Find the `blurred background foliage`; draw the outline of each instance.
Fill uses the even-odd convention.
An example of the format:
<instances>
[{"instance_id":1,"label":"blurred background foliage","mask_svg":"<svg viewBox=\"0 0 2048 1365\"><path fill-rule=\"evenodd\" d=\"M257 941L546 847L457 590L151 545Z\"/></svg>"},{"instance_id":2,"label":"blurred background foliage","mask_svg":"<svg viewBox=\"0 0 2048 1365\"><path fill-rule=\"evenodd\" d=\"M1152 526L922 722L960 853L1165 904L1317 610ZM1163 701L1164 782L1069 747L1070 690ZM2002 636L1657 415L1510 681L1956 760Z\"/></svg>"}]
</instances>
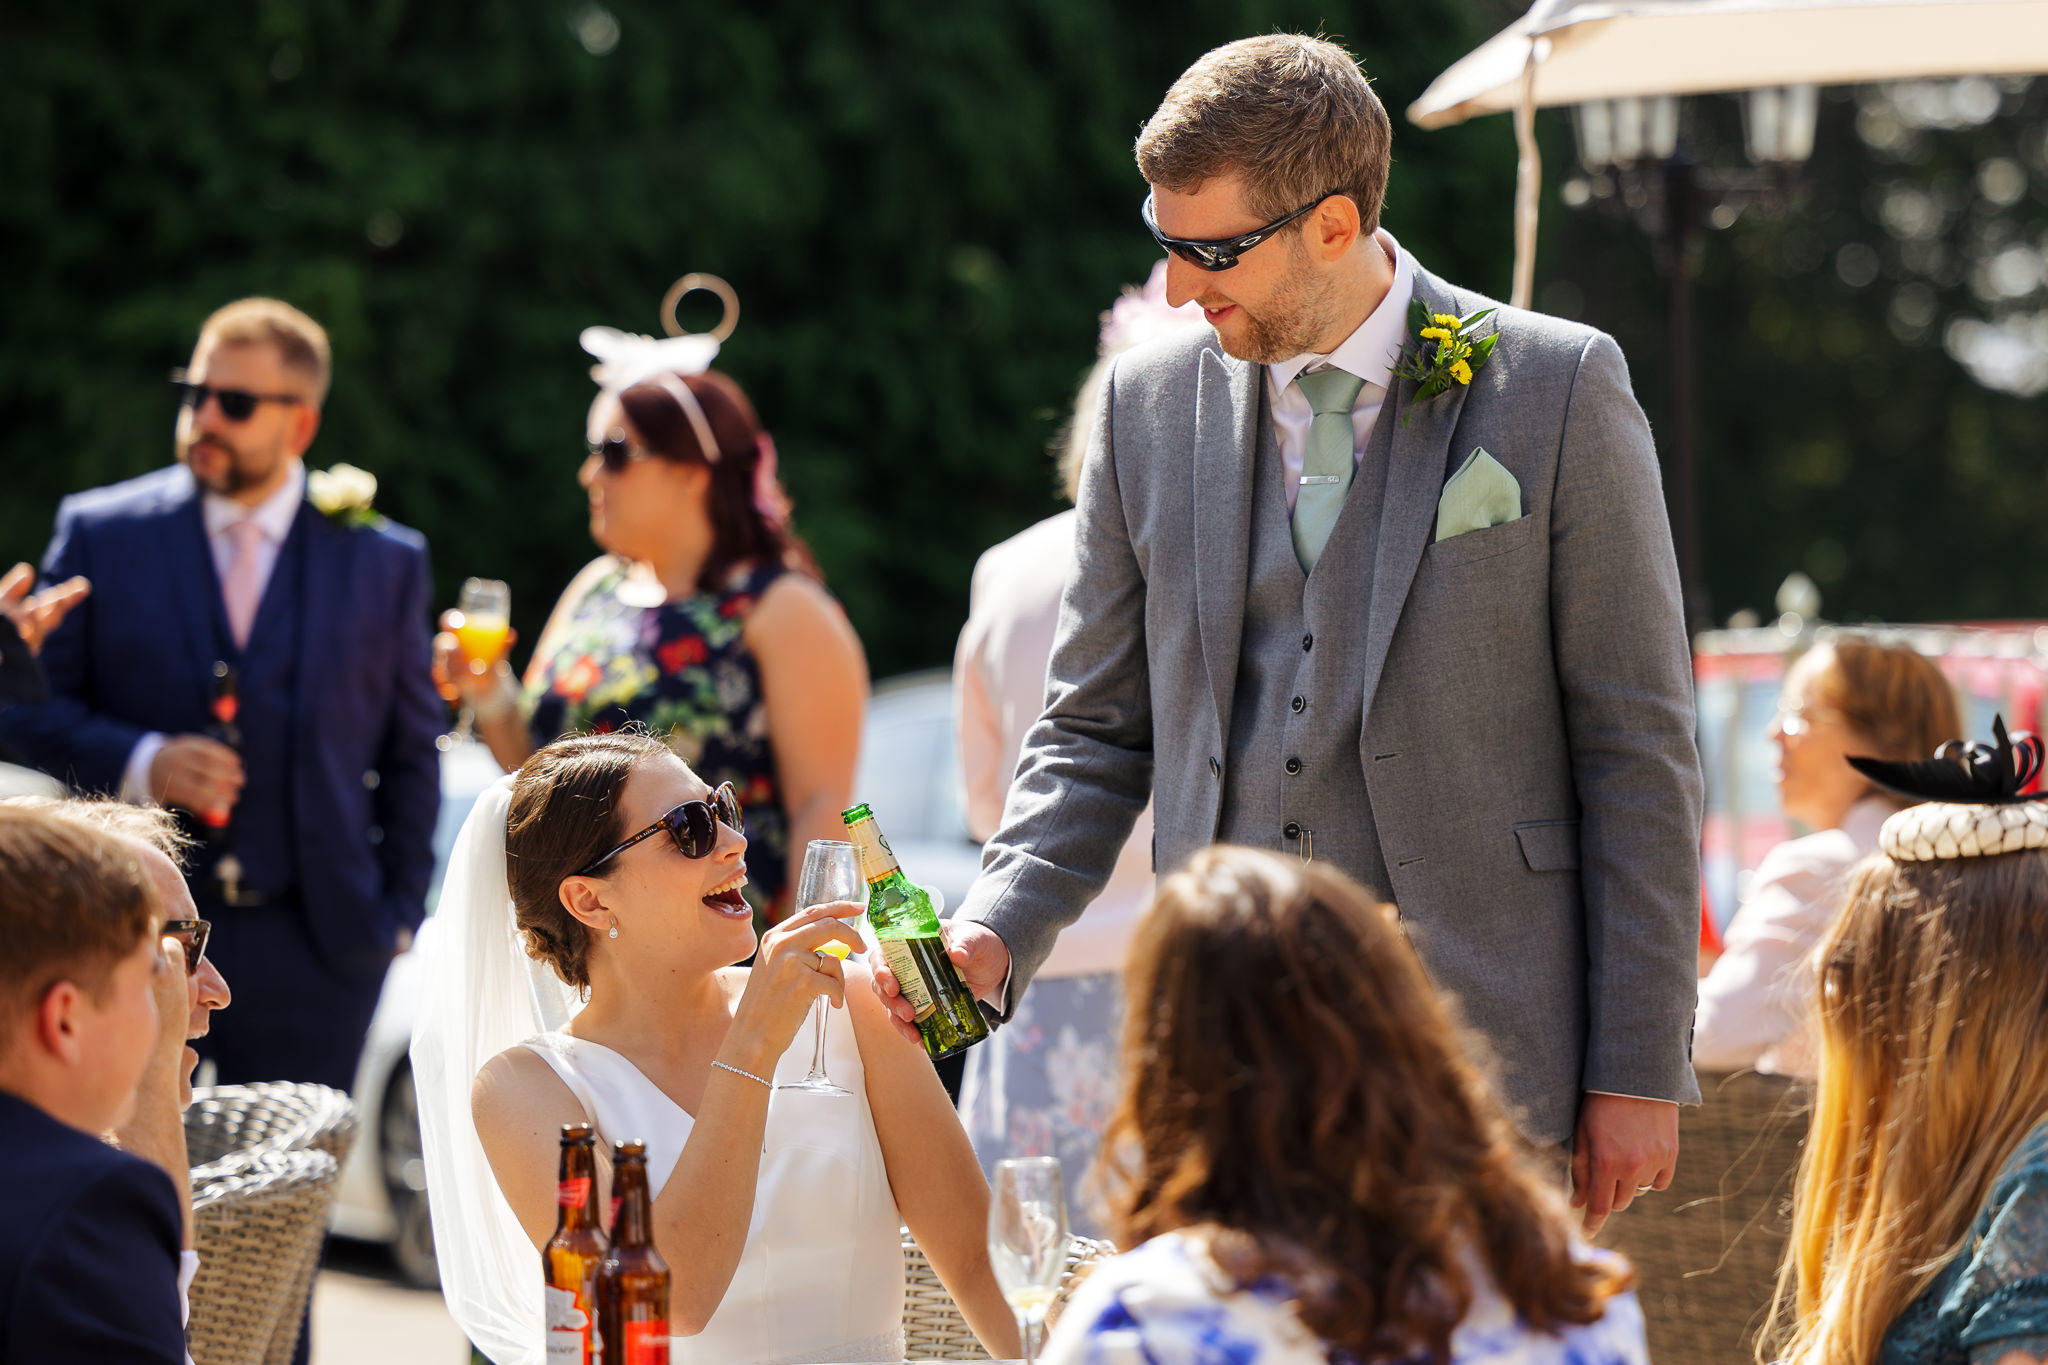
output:
<instances>
[{"instance_id":1,"label":"blurred background foliage","mask_svg":"<svg viewBox=\"0 0 2048 1365\"><path fill-rule=\"evenodd\" d=\"M214 6L14 0L0 14L0 461L0 558L39 556L59 496L166 463L173 408L164 373L185 359L200 319L221 301L256 292L291 299L331 329L338 373L312 464L349 460L379 475L381 508L431 537L441 605L470 573L508 579L527 639L591 547L574 478L591 387L575 335L593 322L658 333L657 300L676 275L712 270L737 286L745 311L719 362L746 386L776 436L798 520L866 641L877 677L948 660L978 552L1055 508L1048 448L1093 352L1099 312L1158 255L1139 224L1130 140L1174 76L1209 46L1273 28L1323 30L1357 51L1397 121L1388 227L1432 269L1487 292L1506 292L1514 152L1505 118L1422 134L1399 115L1433 76L1518 11L1491 0L1425 6L1190 0L1163 23L1156 7L1096 0L1020 0L1003 6L589 3L435 5L415 0L250 0ZM2024 330L2029 289L1980 297L1985 252L2040 250L2048 164L2043 95L2010 85L1975 119L1901 117L1886 92L1836 92L1827 105L1804 206L1787 215L1750 214L1710 239L1702 264L1700 452L1713 607L1762 606L1785 571L1806 568L1841 612L1902 617L2048 613L2048 588L2030 553L2048 505L2042 408L2009 373L1988 389L1945 350L1957 318ZM1561 203L1575 173L1566 116L1544 114L1547 181L1538 303L1617 334L1654 422L1660 419L1662 291L1643 235L1627 221ZM1701 101L1702 147L1725 134Z\"/></svg>"}]
</instances>

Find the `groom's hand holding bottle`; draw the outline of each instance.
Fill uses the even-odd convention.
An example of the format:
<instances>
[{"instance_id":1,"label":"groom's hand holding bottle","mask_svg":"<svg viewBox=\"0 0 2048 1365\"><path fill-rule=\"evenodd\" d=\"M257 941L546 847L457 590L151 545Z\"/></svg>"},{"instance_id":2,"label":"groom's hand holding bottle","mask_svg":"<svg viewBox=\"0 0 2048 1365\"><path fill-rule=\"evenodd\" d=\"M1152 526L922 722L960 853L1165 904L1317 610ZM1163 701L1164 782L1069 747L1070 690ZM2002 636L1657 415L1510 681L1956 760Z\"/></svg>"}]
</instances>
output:
<instances>
[{"instance_id":1,"label":"groom's hand holding bottle","mask_svg":"<svg viewBox=\"0 0 2048 1365\"><path fill-rule=\"evenodd\" d=\"M149 782L150 795L160 804L182 808L201 816L217 816L224 819L236 804L245 781L242 758L228 746L200 734L179 734L166 738L150 763Z\"/></svg>"},{"instance_id":2,"label":"groom's hand holding bottle","mask_svg":"<svg viewBox=\"0 0 2048 1365\"><path fill-rule=\"evenodd\" d=\"M972 995L1001 1009L1004 1004L1002 997L1009 976L1012 959L1007 945L994 930L976 921L944 920L940 926L949 954ZM899 1032L913 1041L922 1041L914 1024L915 1008L902 997L899 986L886 964L878 961L871 964L872 985Z\"/></svg>"}]
</instances>

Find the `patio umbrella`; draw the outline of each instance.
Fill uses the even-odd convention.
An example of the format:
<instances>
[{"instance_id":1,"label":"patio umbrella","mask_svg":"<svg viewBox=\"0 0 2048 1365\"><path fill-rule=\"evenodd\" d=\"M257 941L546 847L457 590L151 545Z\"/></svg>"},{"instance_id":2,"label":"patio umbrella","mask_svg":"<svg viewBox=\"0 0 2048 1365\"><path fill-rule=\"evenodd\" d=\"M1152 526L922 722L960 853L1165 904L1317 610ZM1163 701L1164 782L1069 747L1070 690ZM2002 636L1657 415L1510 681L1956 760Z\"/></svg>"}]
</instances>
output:
<instances>
[{"instance_id":1,"label":"patio umbrella","mask_svg":"<svg viewBox=\"0 0 2048 1365\"><path fill-rule=\"evenodd\" d=\"M1519 150L1516 210L1516 259L1512 302L1527 307L1531 287L1540 168L1532 129L1535 108L1626 97L1987 74L2012 75L2048 72L2048 0L1537 0L1523 18L1445 70L1408 109L1408 117L1423 129L1449 126L1480 114L1514 111Z\"/></svg>"}]
</instances>

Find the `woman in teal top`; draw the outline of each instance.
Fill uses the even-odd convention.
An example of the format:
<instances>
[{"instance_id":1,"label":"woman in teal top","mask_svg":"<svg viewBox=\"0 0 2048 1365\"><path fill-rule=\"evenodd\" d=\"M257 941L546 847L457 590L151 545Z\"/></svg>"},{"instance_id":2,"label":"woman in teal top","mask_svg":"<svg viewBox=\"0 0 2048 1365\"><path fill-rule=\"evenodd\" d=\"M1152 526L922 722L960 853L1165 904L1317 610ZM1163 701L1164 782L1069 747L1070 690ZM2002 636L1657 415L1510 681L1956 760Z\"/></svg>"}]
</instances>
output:
<instances>
[{"instance_id":1,"label":"woman in teal top","mask_svg":"<svg viewBox=\"0 0 2048 1365\"><path fill-rule=\"evenodd\" d=\"M2018 794L2040 772L2043 746L2031 735L2012 743L1995 723L1996 744L1944 745L1939 758L1919 763L1849 762L1881 785L1918 802L1884 822L1878 856L1863 864L1818 957L1819 1079L1796 1195L1791 1243L1778 1297L1779 1357L1788 1365L2033 1365L2048 1358L2048 803Z\"/></svg>"},{"instance_id":2,"label":"woman in teal top","mask_svg":"<svg viewBox=\"0 0 2048 1365\"><path fill-rule=\"evenodd\" d=\"M503 663L482 679L449 666L475 711L478 734L508 771L558 735L642 726L659 735L709 783L732 782L747 814L749 898L766 918L779 918L808 840L844 838L839 812L849 803L868 679L860 642L788 521L771 445L743 391L725 374L657 372L617 392L602 392L590 412L591 448L578 477L589 498L591 534L606 553L581 571L561 596L529 662L522 687Z\"/></svg>"}]
</instances>

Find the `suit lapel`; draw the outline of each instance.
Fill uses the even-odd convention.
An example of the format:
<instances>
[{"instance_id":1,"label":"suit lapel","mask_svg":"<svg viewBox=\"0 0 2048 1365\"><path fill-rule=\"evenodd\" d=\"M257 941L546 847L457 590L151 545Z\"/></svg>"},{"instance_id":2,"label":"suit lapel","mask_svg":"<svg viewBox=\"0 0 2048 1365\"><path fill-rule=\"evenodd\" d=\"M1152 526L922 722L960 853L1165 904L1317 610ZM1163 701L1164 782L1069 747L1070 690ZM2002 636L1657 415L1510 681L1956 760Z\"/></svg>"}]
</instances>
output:
<instances>
[{"instance_id":1,"label":"suit lapel","mask_svg":"<svg viewBox=\"0 0 2048 1365\"><path fill-rule=\"evenodd\" d=\"M321 680L335 676L334 651L341 646L338 637L352 581L349 571L355 536L330 522L308 502L301 502L292 534L305 537L303 568L298 584L300 599L298 605L299 651L295 705L300 749L309 753L320 732L318 700Z\"/></svg>"},{"instance_id":2,"label":"suit lapel","mask_svg":"<svg viewBox=\"0 0 2048 1365\"><path fill-rule=\"evenodd\" d=\"M1197 622L1220 728L1227 743L1241 640L1248 568L1252 472L1255 460L1262 366L1226 358L1207 347L1200 354L1195 430L1194 503Z\"/></svg>"},{"instance_id":3,"label":"suit lapel","mask_svg":"<svg viewBox=\"0 0 2048 1365\"><path fill-rule=\"evenodd\" d=\"M184 495L172 497L158 523L161 547L187 652L187 664L176 672L181 682L199 697L202 712L211 704L211 666L222 655L223 641L228 640L221 589L206 536L200 490L187 476Z\"/></svg>"},{"instance_id":4,"label":"suit lapel","mask_svg":"<svg viewBox=\"0 0 2048 1365\"><path fill-rule=\"evenodd\" d=\"M1445 477L1447 454L1468 390L1459 384L1420 406L1415 401L1416 381L1397 376L1378 420L1393 423L1386 487L1367 623L1364 686L1364 709L1368 716L1395 629L1434 527ZM1431 313L1456 311L1448 287L1418 266L1414 276L1414 294Z\"/></svg>"}]
</instances>

